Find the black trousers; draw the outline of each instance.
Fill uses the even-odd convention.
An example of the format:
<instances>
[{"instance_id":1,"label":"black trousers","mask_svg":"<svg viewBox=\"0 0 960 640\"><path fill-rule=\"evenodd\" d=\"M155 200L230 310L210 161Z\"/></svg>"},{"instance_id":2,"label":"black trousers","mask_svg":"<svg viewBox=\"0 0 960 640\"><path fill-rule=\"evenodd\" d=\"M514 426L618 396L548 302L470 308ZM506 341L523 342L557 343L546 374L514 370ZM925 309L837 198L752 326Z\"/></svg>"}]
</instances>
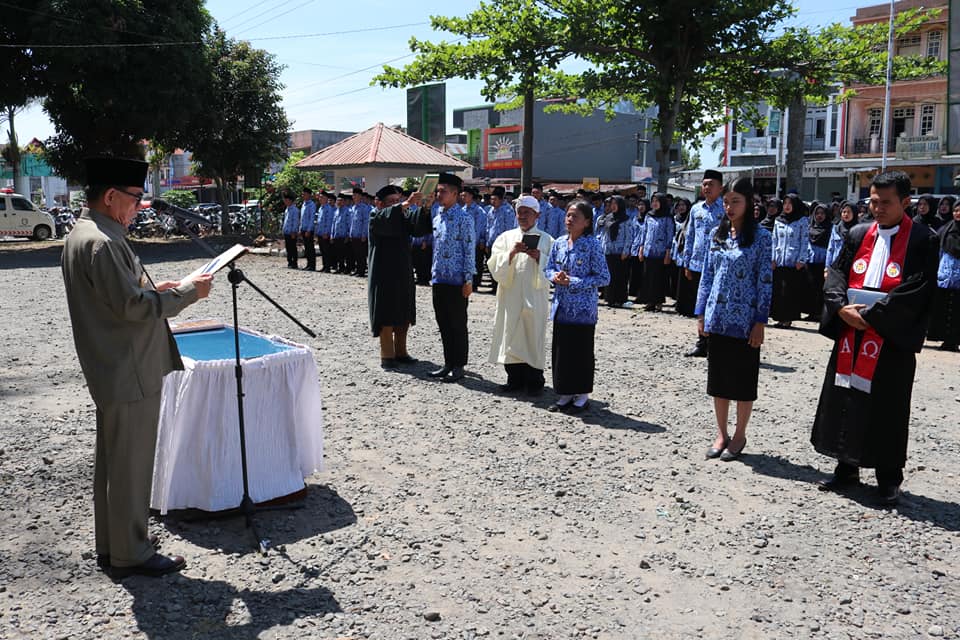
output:
<instances>
[{"instance_id":1,"label":"black trousers","mask_svg":"<svg viewBox=\"0 0 960 640\"><path fill-rule=\"evenodd\" d=\"M487 260L485 249L478 246L475 249L475 259L476 273L473 279L473 288L475 292L480 286L482 282L482 278L486 264L486 258Z\"/></svg>"},{"instance_id":2,"label":"black trousers","mask_svg":"<svg viewBox=\"0 0 960 640\"><path fill-rule=\"evenodd\" d=\"M284 235L285 248L288 266L296 267L298 263L298 254L297 239L296 235L288 235Z\"/></svg>"},{"instance_id":3,"label":"black trousers","mask_svg":"<svg viewBox=\"0 0 960 640\"><path fill-rule=\"evenodd\" d=\"M537 369L526 363L513 363L504 365L507 376L507 385L516 389L524 389L535 392L543 389L545 383L544 372L542 369Z\"/></svg>"},{"instance_id":4,"label":"black trousers","mask_svg":"<svg viewBox=\"0 0 960 640\"><path fill-rule=\"evenodd\" d=\"M468 357L468 340L467 313L468 299L463 296L461 285L440 284L436 283L432 285L432 296L435 315L443 346L444 360L444 365L448 367L462 367L466 365Z\"/></svg>"},{"instance_id":5,"label":"black trousers","mask_svg":"<svg viewBox=\"0 0 960 640\"><path fill-rule=\"evenodd\" d=\"M304 232L303 235L304 250L306 262L306 269L316 269L316 250L314 242L314 234L309 232Z\"/></svg>"},{"instance_id":6,"label":"black trousers","mask_svg":"<svg viewBox=\"0 0 960 640\"><path fill-rule=\"evenodd\" d=\"M352 252L354 263L354 269L357 274L362 276L366 275L367 263L367 239L355 238L351 240Z\"/></svg>"},{"instance_id":7,"label":"black trousers","mask_svg":"<svg viewBox=\"0 0 960 640\"><path fill-rule=\"evenodd\" d=\"M323 271L330 271L334 264L331 240L327 237L319 237L318 240L319 250L322 261L322 265Z\"/></svg>"},{"instance_id":8,"label":"black trousers","mask_svg":"<svg viewBox=\"0 0 960 640\"><path fill-rule=\"evenodd\" d=\"M903 476L902 469L896 467L891 469L879 467L875 469L876 480L879 487L899 486L903 480ZM840 476L853 476L859 474L859 467L850 464L845 462L839 461L835 469L835 475Z\"/></svg>"},{"instance_id":9,"label":"black trousers","mask_svg":"<svg viewBox=\"0 0 960 640\"><path fill-rule=\"evenodd\" d=\"M622 259L620 254L605 255L610 277L610 282L605 291L605 299L608 305L618 307L627 301L627 289L628 261Z\"/></svg>"}]
</instances>

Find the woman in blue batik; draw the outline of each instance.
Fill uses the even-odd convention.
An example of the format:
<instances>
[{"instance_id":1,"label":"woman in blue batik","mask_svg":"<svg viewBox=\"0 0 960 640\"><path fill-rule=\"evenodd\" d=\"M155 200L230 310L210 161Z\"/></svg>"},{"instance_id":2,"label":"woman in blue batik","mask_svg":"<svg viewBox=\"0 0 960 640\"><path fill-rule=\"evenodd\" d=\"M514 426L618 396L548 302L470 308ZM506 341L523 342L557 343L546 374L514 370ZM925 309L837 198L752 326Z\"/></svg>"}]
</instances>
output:
<instances>
[{"instance_id":1,"label":"woman in blue batik","mask_svg":"<svg viewBox=\"0 0 960 640\"><path fill-rule=\"evenodd\" d=\"M665 300L665 292L667 281L666 267L672 262L670 252L674 231L674 221L667 196L659 193L653 196L651 213L646 218L644 225L644 239L637 253L638 260L644 263L644 298L646 311L660 311Z\"/></svg>"},{"instance_id":2,"label":"woman in blue batik","mask_svg":"<svg viewBox=\"0 0 960 640\"><path fill-rule=\"evenodd\" d=\"M823 304L823 292L827 252L833 225L829 223L827 205L815 201L811 205L812 212L808 229L809 247L806 270L807 288L806 310L808 315L806 319L819 322Z\"/></svg>"},{"instance_id":3,"label":"woman in blue batik","mask_svg":"<svg viewBox=\"0 0 960 640\"><path fill-rule=\"evenodd\" d=\"M699 332L710 336L707 393L713 397L718 433L716 440L706 453L707 457L730 461L739 457L746 444L746 428L757 393L760 351L770 307L773 275L771 266L772 246L771 234L759 226L753 215L753 188L749 178L741 178L725 187L723 199L725 214L714 231L698 290L696 309ZM737 402L736 430L732 438L728 436L727 423L731 399Z\"/></svg>"},{"instance_id":4,"label":"woman in blue batik","mask_svg":"<svg viewBox=\"0 0 960 640\"><path fill-rule=\"evenodd\" d=\"M610 276L602 248L592 232L592 210L589 203L579 199L568 206L565 218L567 233L553 243L544 274L555 286L550 316L553 323L552 352L552 373L554 390L560 396L548 410L578 413L587 408L594 381L594 338L598 312L598 288L609 284Z\"/></svg>"},{"instance_id":5,"label":"woman in blue batik","mask_svg":"<svg viewBox=\"0 0 960 640\"><path fill-rule=\"evenodd\" d=\"M839 207L839 219L833 226L827 249L825 269L833 264L842 249L844 242L849 231L858 224L855 204L848 201L843 201Z\"/></svg>"},{"instance_id":6,"label":"woman in blue batik","mask_svg":"<svg viewBox=\"0 0 960 640\"><path fill-rule=\"evenodd\" d=\"M633 239L631 243L630 256L628 261L629 281L628 292L630 297L634 297L634 304L641 304L643 300L643 263L639 261L638 255L640 247L644 243L645 220L650 208L650 203L645 197L637 200L636 215L629 220L633 230Z\"/></svg>"},{"instance_id":7,"label":"woman in blue batik","mask_svg":"<svg viewBox=\"0 0 960 640\"><path fill-rule=\"evenodd\" d=\"M806 215L807 208L804 202L795 194L788 194L783 203L783 213L775 220L773 235L773 257L774 277L771 313L779 328L789 328L794 320L799 320L804 300L805 285L804 270L808 259L809 247L808 233L809 225Z\"/></svg>"},{"instance_id":8,"label":"woman in blue batik","mask_svg":"<svg viewBox=\"0 0 960 640\"><path fill-rule=\"evenodd\" d=\"M628 219L626 200L620 196L613 196L608 199L610 209L598 218L598 233L610 276L610 283L605 290L604 297L609 307L631 308L634 304L628 300L627 278L631 244L633 240L634 227Z\"/></svg>"},{"instance_id":9,"label":"woman in blue batik","mask_svg":"<svg viewBox=\"0 0 960 640\"><path fill-rule=\"evenodd\" d=\"M935 292L928 336L931 340L942 340L941 350L957 352L960 344L960 204L956 204L952 212L952 220L940 227L938 234L940 238L940 255L937 277L937 288Z\"/></svg>"}]
</instances>

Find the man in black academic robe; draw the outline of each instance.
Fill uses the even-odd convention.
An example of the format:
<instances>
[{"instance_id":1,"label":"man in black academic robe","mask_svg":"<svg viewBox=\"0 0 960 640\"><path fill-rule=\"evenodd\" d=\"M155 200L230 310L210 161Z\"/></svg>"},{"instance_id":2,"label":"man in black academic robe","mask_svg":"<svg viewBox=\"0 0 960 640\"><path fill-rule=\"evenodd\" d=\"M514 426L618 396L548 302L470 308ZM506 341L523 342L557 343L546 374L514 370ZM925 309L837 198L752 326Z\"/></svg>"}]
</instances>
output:
<instances>
[{"instance_id":1,"label":"man in black academic robe","mask_svg":"<svg viewBox=\"0 0 960 640\"><path fill-rule=\"evenodd\" d=\"M430 210L426 206L412 210L411 205L419 205L422 195L414 192L406 202L400 203L401 188L388 185L376 193L382 207L370 214L368 237L368 305L372 334L380 338L381 364L385 369L417 361L407 353L406 339L409 326L415 323L415 285L412 267L410 237L425 235L431 232Z\"/></svg>"},{"instance_id":2,"label":"man in black academic robe","mask_svg":"<svg viewBox=\"0 0 960 640\"><path fill-rule=\"evenodd\" d=\"M871 187L871 209L876 222L859 224L848 233L839 256L828 269L824 287L824 305L820 328L822 334L837 341L830 357L813 427L811 441L818 452L838 460L834 475L819 486L824 490L836 490L859 483L859 467L875 468L881 501L889 507L897 503L906 459L911 396L916 364L915 354L922 349L931 299L936 284L937 254L936 238L925 225L912 224L903 263L893 270L889 263L885 268L894 272L902 268L901 282L871 307L848 304L848 283L857 253L874 223L884 230L901 224L910 201L910 179L900 171L876 176ZM859 354L866 329L872 327L883 340L869 392L836 385L839 337L847 325L855 328L853 353ZM899 229L890 240L895 243Z\"/></svg>"}]
</instances>

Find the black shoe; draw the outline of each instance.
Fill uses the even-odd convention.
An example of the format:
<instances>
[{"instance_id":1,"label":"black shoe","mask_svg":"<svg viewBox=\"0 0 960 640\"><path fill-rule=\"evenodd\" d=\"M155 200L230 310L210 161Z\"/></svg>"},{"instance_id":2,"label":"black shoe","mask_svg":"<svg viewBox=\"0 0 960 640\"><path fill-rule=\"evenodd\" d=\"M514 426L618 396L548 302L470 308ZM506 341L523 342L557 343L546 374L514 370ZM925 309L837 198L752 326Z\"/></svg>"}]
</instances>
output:
<instances>
[{"instance_id":1,"label":"black shoe","mask_svg":"<svg viewBox=\"0 0 960 640\"><path fill-rule=\"evenodd\" d=\"M953 343L944 342L938 349L942 351L957 352L960 348L957 344Z\"/></svg>"},{"instance_id":2,"label":"black shoe","mask_svg":"<svg viewBox=\"0 0 960 640\"><path fill-rule=\"evenodd\" d=\"M314 266L306 266L302 268L302 270L307 271L316 271L316 267Z\"/></svg>"},{"instance_id":3,"label":"black shoe","mask_svg":"<svg viewBox=\"0 0 960 640\"><path fill-rule=\"evenodd\" d=\"M507 383L508 384L502 384L497 387L497 391L500 393L511 393L519 391L522 387L520 385L516 385Z\"/></svg>"},{"instance_id":4,"label":"black shoe","mask_svg":"<svg viewBox=\"0 0 960 640\"><path fill-rule=\"evenodd\" d=\"M297 265L293 264L288 264L287 267L289 269L297 270L298 269Z\"/></svg>"},{"instance_id":5,"label":"black shoe","mask_svg":"<svg viewBox=\"0 0 960 640\"><path fill-rule=\"evenodd\" d=\"M723 450L719 457L720 461L729 462L736 460L741 457L746 445L746 439L742 447L736 452L731 451L728 445L724 450Z\"/></svg>"},{"instance_id":6,"label":"black shoe","mask_svg":"<svg viewBox=\"0 0 960 640\"><path fill-rule=\"evenodd\" d=\"M571 402L568 406L567 412L571 414L578 414L583 412L589 409L590 405L589 400L582 405L577 405Z\"/></svg>"},{"instance_id":7,"label":"black shoe","mask_svg":"<svg viewBox=\"0 0 960 640\"><path fill-rule=\"evenodd\" d=\"M538 397L542 395L545 389L541 386L542 387L527 387L526 392L527 396L534 397Z\"/></svg>"},{"instance_id":8,"label":"black shoe","mask_svg":"<svg viewBox=\"0 0 960 640\"><path fill-rule=\"evenodd\" d=\"M447 383L453 383L458 381L462 379L465 375L463 367L455 367L450 370L449 375L442 377L442 382Z\"/></svg>"},{"instance_id":9,"label":"black shoe","mask_svg":"<svg viewBox=\"0 0 960 640\"><path fill-rule=\"evenodd\" d=\"M886 507L892 507L897 505L899 501L901 493L899 485L890 485L888 486L884 486L878 487L878 490L881 504Z\"/></svg>"},{"instance_id":10,"label":"black shoe","mask_svg":"<svg viewBox=\"0 0 960 640\"><path fill-rule=\"evenodd\" d=\"M547 408L547 411L552 412L566 412L572 405L572 401L565 404L555 403L551 405Z\"/></svg>"},{"instance_id":11,"label":"black shoe","mask_svg":"<svg viewBox=\"0 0 960 640\"><path fill-rule=\"evenodd\" d=\"M698 345L693 349L683 354L685 358L686 357L707 357L708 354L706 349Z\"/></svg>"},{"instance_id":12,"label":"black shoe","mask_svg":"<svg viewBox=\"0 0 960 640\"><path fill-rule=\"evenodd\" d=\"M408 354L403 356L398 356L394 359L397 363L406 365L409 364L413 364L418 362L418 359L414 358Z\"/></svg>"},{"instance_id":13,"label":"black shoe","mask_svg":"<svg viewBox=\"0 0 960 640\"><path fill-rule=\"evenodd\" d=\"M167 556L157 553L140 565L129 567L111 567L110 572L111 577L115 579L122 579L132 575L141 575L153 577L159 577L171 573L177 572L181 570L186 566L185 559L180 556Z\"/></svg>"},{"instance_id":14,"label":"black shoe","mask_svg":"<svg viewBox=\"0 0 960 640\"><path fill-rule=\"evenodd\" d=\"M817 483L817 488L821 491L840 491L844 489L860 485L859 475L847 475L841 474L839 475L835 473L830 478L821 481Z\"/></svg>"},{"instance_id":15,"label":"black shoe","mask_svg":"<svg viewBox=\"0 0 960 640\"><path fill-rule=\"evenodd\" d=\"M444 378L451 372L451 368L445 365L441 369L433 371L428 373L428 376L434 378Z\"/></svg>"},{"instance_id":16,"label":"black shoe","mask_svg":"<svg viewBox=\"0 0 960 640\"><path fill-rule=\"evenodd\" d=\"M393 358L381 358L381 367L386 370L389 369L397 369L398 365L397 359Z\"/></svg>"},{"instance_id":17,"label":"black shoe","mask_svg":"<svg viewBox=\"0 0 960 640\"><path fill-rule=\"evenodd\" d=\"M720 448L710 447L707 451L705 455L706 459L715 459L721 457L721 455L726 448L727 444L729 444L729 440L725 439Z\"/></svg>"},{"instance_id":18,"label":"black shoe","mask_svg":"<svg viewBox=\"0 0 960 640\"><path fill-rule=\"evenodd\" d=\"M107 571L110 567L109 554L97 554L96 561L99 568ZM148 535L148 541L155 549L159 547L159 537L155 534Z\"/></svg>"}]
</instances>

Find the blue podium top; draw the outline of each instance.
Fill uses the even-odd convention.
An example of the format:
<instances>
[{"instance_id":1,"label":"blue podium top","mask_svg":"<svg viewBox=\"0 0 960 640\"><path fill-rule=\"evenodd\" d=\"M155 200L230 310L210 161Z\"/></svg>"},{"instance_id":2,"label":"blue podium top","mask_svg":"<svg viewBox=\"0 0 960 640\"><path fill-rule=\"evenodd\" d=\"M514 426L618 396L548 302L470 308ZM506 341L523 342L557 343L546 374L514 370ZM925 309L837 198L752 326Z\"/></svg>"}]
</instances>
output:
<instances>
[{"instance_id":1,"label":"blue podium top","mask_svg":"<svg viewBox=\"0 0 960 640\"><path fill-rule=\"evenodd\" d=\"M198 361L223 360L231 360L235 359L234 338L234 332L231 327L195 331L173 334L182 355ZM241 359L251 359L292 349L290 346L272 341L267 338L245 332L241 329L239 337Z\"/></svg>"}]
</instances>

